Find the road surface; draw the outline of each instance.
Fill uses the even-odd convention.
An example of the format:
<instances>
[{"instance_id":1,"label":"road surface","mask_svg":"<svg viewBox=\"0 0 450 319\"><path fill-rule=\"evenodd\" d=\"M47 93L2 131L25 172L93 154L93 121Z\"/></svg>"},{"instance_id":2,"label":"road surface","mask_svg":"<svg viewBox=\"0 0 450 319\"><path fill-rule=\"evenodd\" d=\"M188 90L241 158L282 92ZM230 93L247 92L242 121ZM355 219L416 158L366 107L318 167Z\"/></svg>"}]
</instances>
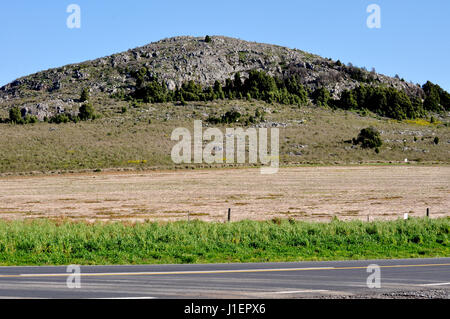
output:
<instances>
[{"instance_id":1,"label":"road surface","mask_svg":"<svg viewBox=\"0 0 450 319\"><path fill-rule=\"evenodd\" d=\"M79 288L76 287L78 282L71 272L67 272L67 266L19 267L0 267L0 298L115 298L119 299L140 298L296 298L303 298L347 295L351 296L387 292L435 289L443 289L450 294L450 258L425 259L310 262L280 263L216 264L196 265L143 265L121 266L80 266ZM373 264L380 265L381 288L367 288L367 277L374 273L367 272L367 266Z\"/></svg>"}]
</instances>

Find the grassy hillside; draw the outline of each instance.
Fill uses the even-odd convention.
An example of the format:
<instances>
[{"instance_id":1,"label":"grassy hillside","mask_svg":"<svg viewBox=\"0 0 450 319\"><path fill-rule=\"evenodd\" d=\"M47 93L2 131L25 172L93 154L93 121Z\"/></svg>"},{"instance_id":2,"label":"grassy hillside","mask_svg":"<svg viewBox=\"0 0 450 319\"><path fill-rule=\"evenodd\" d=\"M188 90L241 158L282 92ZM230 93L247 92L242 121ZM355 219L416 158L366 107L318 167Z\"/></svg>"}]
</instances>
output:
<instances>
[{"instance_id":1,"label":"grassy hillside","mask_svg":"<svg viewBox=\"0 0 450 319\"><path fill-rule=\"evenodd\" d=\"M135 107L124 101L116 101L112 104L102 106L98 111L102 113L103 117L94 121L59 124L39 123L23 125L0 124L0 173L10 172L91 170L110 168L171 168L175 167L170 158L171 149L175 142L170 141L172 130L177 127L186 127L192 132L194 119L202 119L206 125L207 118L221 116L228 110L237 110L245 116L254 115L257 110L262 113L265 121L255 125L278 125L280 129L280 161L282 165L297 164L343 164L401 162L406 158L411 162L424 163L449 163L450 142L450 131L447 124L440 121L416 120L398 121L379 117L373 114L359 114L353 111L335 110L325 107L303 107L273 104L257 101L227 100L208 102L189 102L184 107L173 103L151 104L142 103ZM374 150L364 149L347 141L356 138L360 130L371 125L379 130L384 143L377 155ZM439 145L434 143L434 137L439 137ZM99 100L94 100L94 104L101 105ZM122 107L127 107L126 112L122 114Z\"/></svg>"},{"instance_id":2,"label":"grassy hillside","mask_svg":"<svg viewBox=\"0 0 450 319\"><path fill-rule=\"evenodd\" d=\"M224 128L225 124L247 127L280 127L280 161L282 165L315 164L394 163L412 162L417 163L448 163L450 148L449 112L450 108L450 94L435 84L428 82L422 86L328 59L299 50L218 36L214 36L207 42L205 38L181 37L166 39L135 49L90 61L49 70L26 76L0 88L0 173L42 172L92 170L111 168L174 168L170 155L173 143L169 139L174 128L182 127L192 128L194 119L202 119L204 123ZM360 131L371 125L380 132L384 144L375 151L351 144Z\"/></svg>"}]
</instances>

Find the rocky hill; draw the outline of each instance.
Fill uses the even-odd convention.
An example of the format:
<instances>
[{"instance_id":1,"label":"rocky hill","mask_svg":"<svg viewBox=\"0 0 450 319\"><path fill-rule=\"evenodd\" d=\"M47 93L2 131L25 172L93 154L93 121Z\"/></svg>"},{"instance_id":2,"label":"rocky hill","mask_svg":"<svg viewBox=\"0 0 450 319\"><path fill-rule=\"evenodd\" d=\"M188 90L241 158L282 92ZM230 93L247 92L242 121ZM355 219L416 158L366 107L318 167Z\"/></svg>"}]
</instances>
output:
<instances>
[{"instance_id":1,"label":"rocky hill","mask_svg":"<svg viewBox=\"0 0 450 319\"><path fill-rule=\"evenodd\" d=\"M124 52L94 60L47 70L20 78L0 88L0 110L4 111L13 106L18 106L28 113L35 115L40 119L54 114L76 109L81 105L78 99L83 88L89 88L91 96L101 97L106 103L108 98L119 90L130 93L134 88L137 80L131 75L144 66L171 90L191 79L204 86L211 85L217 80L223 83L239 71L245 78L250 70L264 71L273 76L286 77L296 74L300 75L305 87L313 89L324 86L330 91L333 97L338 98L343 90L353 88L363 83L378 86L388 86L404 91L410 96L423 97L424 93L420 86L394 78L348 65L299 50L267 44L256 43L220 36L212 36L210 42L206 42L204 38L182 36L166 39Z\"/></svg>"}]
</instances>

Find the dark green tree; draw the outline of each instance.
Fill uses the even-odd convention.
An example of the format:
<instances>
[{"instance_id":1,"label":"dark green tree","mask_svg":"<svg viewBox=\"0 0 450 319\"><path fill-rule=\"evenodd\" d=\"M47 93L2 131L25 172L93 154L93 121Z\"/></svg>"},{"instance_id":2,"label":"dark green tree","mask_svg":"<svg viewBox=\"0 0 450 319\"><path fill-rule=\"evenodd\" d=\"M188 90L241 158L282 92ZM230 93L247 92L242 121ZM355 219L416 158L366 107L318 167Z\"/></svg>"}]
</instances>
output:
<instances>
[{"instance_id":1,"label":"dark green tree","mask_svg":"<svg viewBox=\"0 0 450 319\"><path fill-rule=\"evenodd\" d=\"M136 99L142 99L144 102L149 103L161 103L166 102L166 96L167 92L166 87L161 84L158 81L154 80L150 81L152 82L147 82L146 85L136 90L135 95Z\"/></svg>"},{"instance_id":2,"label":"dark green tree","mask_svg":"<svg viewBox=\"0 0 450 319\"><path fill-rule=\"evenodd\" d=\"M439 112L446 110L450 110L450 94L438 85L428 81L422 87L426 95L424 103L424 109Z\"/></svg>"},{"instance_id":3,"label":"dark green tree","mask_svg":"<svg viewBox=\"0 0 450 319\"><path fill-rule=\"evenodd\" d=\"M299 76L295 75L293 76L288 78L284 81L283 85L287 90L289 93L294 95L298 97L298 99L296 99L297 104L303 105L307 104L308 100L308 94L304 87L301 83L301 80Z\"/></svg>"},{"instance_id":4,"label":"dark green tree","mask_svg":"<svg viewBox=\"0 0 450 319\"><path fill-rule=\"evenodd\" d=\"M313 100L316 105L321 106L328 106L328 103L330 99L330 92L324 87L320 87L313 92L312 97Z\"/></svg>"},{"instance_id":5,"label":"dark green tree","mask_svg":"<svg viewBox=\"0 0 450 319\"><path fill-rule=\"evenodd\" d=\"M262 71L252 70L249 74L249 78L245 81L244 86L246 92L251 94L251 96L257 99L269 100L272 93L277 91L276 83L273 77L269 75Z\"/></svg>"},{"instance_id":6,"label":"dark green tree","mask_svg":"<svg viewBox=\"0 0 450 319\"><path fill-rule=\"evenodd\" d=\"M11 123L18 124L24 124L24 120L22 117L22 115L20 110L18 107L14 107L9 110L9 119Z\"/></svg>"},{"instance_id":7,"label":"dark green tree","mask_svg":"<svg viewBox=\"0 0 450 319\"><path fill-rule=\"evenodd\" d=\"M344 90L346 91L343 91L341 96L340 103L341 108L346 109L357 109L358 107L357 101L355 97L353 92L348 90Z\"/></svg>"},{"instance_id":8,"label":"dark green tree","mask_svg":"<svg viewBox=\"0 0 450 319\"><path fill-rule=\"evenodd\" d=\"M241 76L240 72L237 72L234 77L234 83L233 81L234 88L237 93L241 92L242 87L243 83L242 84Z\"/></svg>"},{"instance_id":9,"label":"dark green tree","mask_svg":"<svg viewBox=\"0 0 450 319\"><path fill-rule=\"evenodd\" d=\"M95 119L95 111L91 103L84 103L79 109L79 115L78 115L80 119L81 120L85 121L91 119Z\"/></svg>"},{"instance_id":10,"label":"dark green tree","mask_svg":"<svg viewBox=\"0 0 450 319\"><path fill-rule=\"evenodd\" d=\"M368 127L361 130L356 140L354 140L354 144L361 144L362 149L363 148L379 148L382 144L382 140L379 133L376 129L372 127Z\"/></svg>"},{"instance_id":11,"label":"dark green tree","mask_svg":"<svg viewBox=\"0 0 450 319\"><path fill-rule=\"evenodd\" d=\"M64 123L68 123L70 120L69 116L63 113L58 113L60 114L55 114L54 116L50 118L49 122L51 123L58 124Z\"/></svg>"},{"instance_id":12,"label":"dark green tree","mask_svg":"<svg viewBox=\"0 0 450 319\"><path fill-rule=\"evenodd\" d=\"M215 81L214 85L214 89L213 90L217 98L224 99L225 97L222 87L222 86L219 81Z\"/></svg>"},{"instance_id":13,"label":"dark green tree","mask_svg":"<svg viewBox=\"0 0 450 319\"><path fill-rule=\"evenodd\" d=\"M434 143L434 144L438 145L439 143L439 137L435 137L433 141Z\"/></svg>"},{"instance_id":14,"label":"dark green tree","mask_svg":"<svg viewBox=\"0 0 450 319\"><path fill-rule=\"evenodd\" d=\"M85 102L89 100L90 96L89 97L89 92L88 88L83 88L81 92L80 98L80 102Z\"/></svg>"},{"instance_id":15,"label":"dark green tree","mask_svg":"<svg viewBox=\"0 0 450 319\"><path fill-rule=\"evenodd\" d=\"M439 95L436 89L434 87L430 89L430 90L426 97L425 96L424 104L423 104L425 109L431 111L438 111L436 112L442 111L442 109L440 105L440 100Z\"/></svg>"},{"instance_id":16,"label":"dark green tree","mask_svg":"<svg viewBox=\"0 0 450 319\"><path fill-rule=\"evenodd\" d=\"M134 76L136 79L136 88L138 89L142 88L147 80L148 69L145 67L141 67L134 75Z\"/></svg>"}]
</instances>

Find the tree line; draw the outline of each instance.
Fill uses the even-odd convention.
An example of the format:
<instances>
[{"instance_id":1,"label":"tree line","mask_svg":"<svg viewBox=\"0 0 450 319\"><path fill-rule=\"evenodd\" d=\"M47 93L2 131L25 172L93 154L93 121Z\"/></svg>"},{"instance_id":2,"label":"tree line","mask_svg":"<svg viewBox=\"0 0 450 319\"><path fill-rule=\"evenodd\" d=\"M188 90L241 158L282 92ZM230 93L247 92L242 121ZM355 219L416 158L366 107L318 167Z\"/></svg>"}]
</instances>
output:
<instances>
[{"instance_id":1,"label":"tree line","mask_svg":"<svg viewBox=\"0 0 450 319\"><path fill-rule=\"evenodd\" d=\"M88 88L83 88L80 97L79 102L84 102L79 108L77 116L69 113L58 113L49 118L44 117L44 122L54 123L56 124L72 122L76 123L80 121L94 120L99 117L94 108L92 104L89 100L89 92ZM24 124L37 123L39 119L34 115L28 114L24 114L20 108L16 107L12 107L9 111L9 118L4 120L0 119L0 122L4 122L8 123L26 125Z\"/></svg>"},{"instance_id":2,"label":"tree line","mask_svg":"<svg viewBox=\"0 0 450 319\"><path fill-rule=\"evenodd\" d=\"M306 89L303 85L299 75L283 78L273 77L262 71L251 70L247 79L243 80L239 72L235 74L234 78L226 80L224 85L217 81L211 86L203 87L199 84L191 80L182 84L180 88L171 91L155 77L151 76L145 67L134 73L136 80L136 88L134 92L122 98L133 100L138 100L148 103L179 102L183 104L187 101L210 101L220 99L252 99L265 101L269 103L277 103L289 105L306 105L310 99L315 105L351 110L367 110L379 115L400 120L405 119L412 119L425 116L427 111L440 112L450 110L450 94L437 85L428 81L423 87L425 94L424 102L420 97L410 97L405 92L392 87L374 86L363 84L351 90L344 90L339 99L333 99L327 87L320 87L314 90Z\"/></svg>"},{"instance_id":3,"label":"tree line","mask_svg":"<svg viewBox=\"0 0 450 319\"><path fill-rule=\"evenodd\" d=\"M174 90L170 90L154 76L150 75L147 69L143 67L139 71L132 73L136 80L136 88L134 92L125 97L120 92L114 96L131 100L140 100L146 103L181 102L182 104L187 101L210 101L220 99L252 99L261 100L271 103L275 102L280 104L303 105L307 104L308 100L308 93L296 76L283 80L269 75L264 72L254 70L249 72L249 77L243 81L239 72L235 74L234 78L226 80L225 85L222 85L219 81L215 81L214 85L204 87L192 80L182 84L181 87Z\"/></svg>"},{"instance_id":4,"label":"tree line","mask_svg":"<svg viewBox=\"0 0 450 319\"><path fill-rule=\"evenodd\" d=\"M132 101L140 101L147 103L179 102L183 105L188 101L211 101L221 99L235 99L260 100L269 103L276 103L288 105L306 105L312 101L315 105L350 110L367 110L379 115L399 120L406 119L412 119L425 116L427 111L441 112L450 110L450 94L437 85L429 81L422 87L425 93L424 100L418 97L410 97L404 92L391 87L375 86L364 84L350 90L344 90L339 99L333 99L328 88L321 86L314 90L305 88L299 75L282 78L272 76L262 71L253 70L249 72L249 76L244 80L239 72L232 78L226 80L224 85L217 81L211 86L204 87L192 80L185 83L173 90L169 90L166 85L153 76L147 68L143 67L131 74L136 80L135 90L127 95L120 91L111 96L115 98ZM98 116L89 100L89 89L83 88L79 101L84 103L79 109L78 115L62 113L43 120L53 123L77 122L81 120L96 119ZM12 107L9 113L9 119L2 121L19 124L34 123L38 121L34 115L22 114L20 108ZM226 122L236 114L231 114L224 118L215 120ZM254 119L250 117L250 122Z\"/></svg>"}]
</instances>

